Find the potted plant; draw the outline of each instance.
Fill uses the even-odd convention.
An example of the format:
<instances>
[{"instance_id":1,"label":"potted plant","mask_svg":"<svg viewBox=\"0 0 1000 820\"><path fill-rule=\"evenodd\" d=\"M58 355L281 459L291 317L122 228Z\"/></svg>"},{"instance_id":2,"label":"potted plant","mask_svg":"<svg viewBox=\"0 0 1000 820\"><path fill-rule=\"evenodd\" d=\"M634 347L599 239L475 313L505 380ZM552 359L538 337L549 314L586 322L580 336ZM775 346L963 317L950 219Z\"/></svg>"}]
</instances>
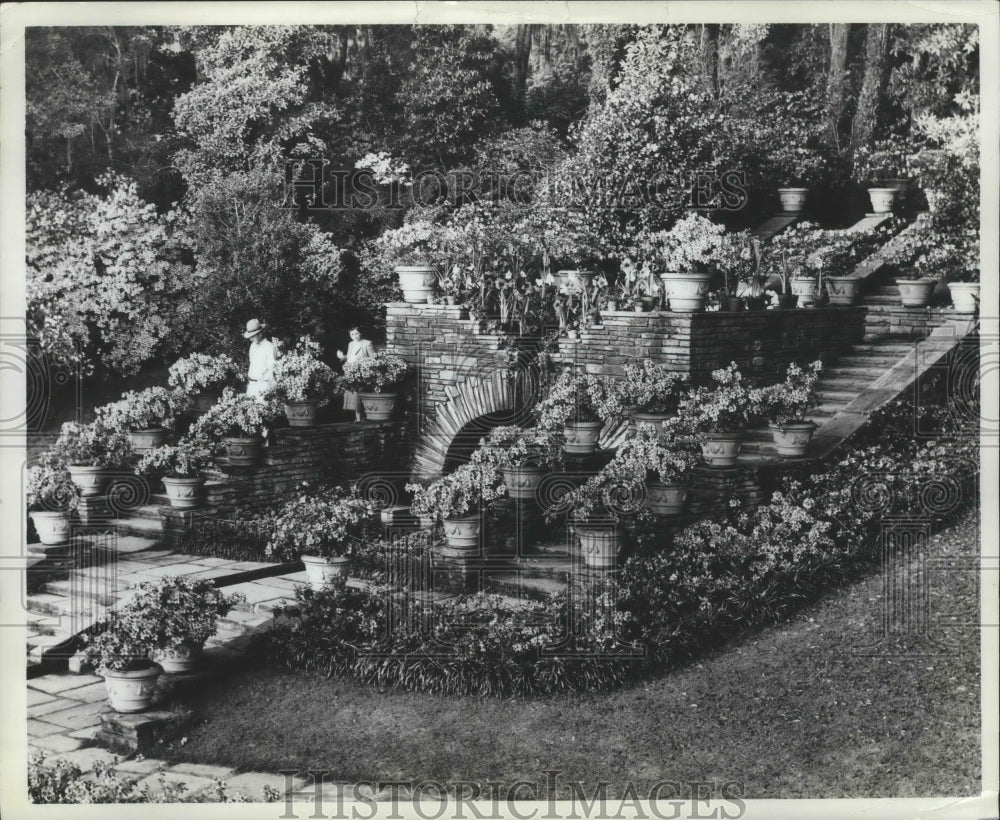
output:
<instances>
[{"instance_id":1,"label":"potted plant","mask_svg":"<svg viewBox=\"0 0 1000 820\"><path fill-rule=\"evenodd\" d=\"M273 534L267 546L267 552L270 557L284 561L302 560L313 589L320 590L334 577L347 577L351 560L358 552L365 541L374 535L374 529L379 519L379 509L373 502L348 494L340 487L322 494L311 496L305 495L287 502L281 507L275 520Z\"/></svg>"},{"instance_id":2,"label":"potted plant","mask_svg":"<svg viewBox=\"0 0 1000 820\"><path fill-rule=\"evenodd\" d=\"M697 448L691 440L683 436L680 425L672 421L658 427L644 423L639 424L635 432L617 450L614 458L605 469L622 481L623 485L644 484L648 507L656 515L677 515L682 512L687 499L690 472L698 462Z\"/></svg>"},{"instance_id":3,"label":"potted plant","mask_svg":"<svg viewBox=\"0 0 1000 820\"><path fill-rule=\"evenodd\" d=\"M358 393L368 421L388 421L391 417L397 396L396 389L407 373L408 365L402 357L379 350L374 356L345 364L340 380L341 390Z\"/></svg>"},{"instance_id":4,"label":"potted plant","mask_svg":"<svg viewBox=\"0 0 1000 820\"><path fill-rule=\"evenodd\" d=\"M487 464L502 473L508 494L513 499L522 500L535 498L536 491L544 472L559 461L559 446L556 433L539 427L525 428L510 426L501 426L493 429L487 437L481 439L479 448L471 455L470 463Z\"/></svg>"},{"instance_id":5,"label":"potted plant","mask_svg":"<svg viewBox=\"0 0 1000 820\"><path fill-rule=\"evenodd\" d=\"M860 146L855 153L854 160L855 173L866 185L872 204L874 213L883 213L890 212L897 194L901 193L907 188L912 172L909 160L912 149L911 141L900 135L894 135L886 139L873 142L871 146Z\"/></svg>"},{"instance_id":6,"label":"potted plant","mask_svg":"<svg viewBox=\"0 0 1000 820\"><path fill-rule=\"evenodd\" d=\"M79 487L81 496L92 497L101 494L107 470L122 467L129 460L133 453L132 443L127 434L117 429L110 428L100 420L89 424L68 421L62 425L60 435L53 449L54 455L65 463L75 484Z\"/></svg>"},{"instance_id":7,"label":"potted plant","mask_svg":"<svg viewBox=\"0 0 1000 820\"><path fill-rule=\"evenodd\" d=\"M546 518L551 519L560 514L567 514L573 531L579 541L581 554L585 565L593 569L604 570L614 569L621 547L621 520L628 512L638 512L643 494L641 486L629 478L624 479L606 469L590 477L580 486L564 494L545 510Z\"/></svg>"},{"instance_id":8,"label":"potted plant","mask_svg":"<svg viewBox=\"0 0 1000 820\"><path fill-rule=\"evenodd\" d=\"M825 168L826 162L824 156L819 150L802 145L789 144L776 146L772 153L772 162L777 170L777 176L783 181L777 190L783 213L798 214L804 210L810 188L819 180Z\"/></svg>"},{"instance_id":9,"label":"potted plant","mask_svg":"<svg viewBox=\"0 0 1000 820\"><path fill-rule=\"evenodd\" d=\"M25 493L28 510L41 544L49 546L63 545L69 541L71 517L79 502L79 491L63 461L52 453L44 453L38 463L27 470Z\"/></svg>"},{"instance_id":10,"label":"potted plant","mask_svg":"<svg viewBox=\"0 0 1000 820\"><path fill-rule=\"evenodd\" d=\"M196 440L185 439L176 445L164 445L146 452L135 467L137 474L152 476L162 480L170 505L176 508L189 509L199 506L205 481L203 471L213 460L213 453L210 447Z\"/></svg>"},{"instance_id":11,"label":"potted plant","mask_svg":"<svg viewBox=\"0 0 1000 820\"><path fill-rule=\"evenodd\" d=\"M421 217L394 229L383 232L373 243L374 252L384 264L394 270L398 278L405 302L413 304L427 303L431 300L438 277L443 238L447 232L443 227ZM449 270L450 266L445 265L444 269Z\"/></svg>"},{"instance_id":12,"label":"potted plant","mask_svg":"<svg viewBox=\"0 0 1000 820\"><path fill-rule=\"evenodd\" d=\"M667 418L676 413L680 402L690 386L689 374L672 371L668 366L645 359L641 365L632 363L623 366L623 378L620 382L620 399L624 406L631 408L630 414L633 425L641 423L662 424Z\"/></svg>"},{"instance_id":13,"label":"potted plant","mask_svg":"<svg viewBox=\"0 0 1000 820\"><path fill-rule=\"evenodd\" d=\"M337 378L332 368L320 359L320 346L308 337L303 337L292 349L276 361L274 369L275 382L271 390L278 401L282 402L284 411L290 425L294 427L306 427L315 424L318 409L328 403L331 390L335 388Z\"/></svg>"},{"instance_id":14,"label":"potted plant","mask_svg":"<svg viewBox=\"0 0 1000 820\"><path fill-rule=\"evenodd\" d=\"M187 403L186 395L178 389L171 390L157 385L141 391L127 391L120 400L98 408L96 412L97 419L109 427L127 432L132 442L133 452L140 454L163 444L169 431L174 428L177 415L185 410Z\"/></svg>"},{"instance_id":15,"label":"potted plant","mask_svg":"<svg viewBox=\"0 0 1000 820\"><path fill-rule=\"evenodd\" d=\"M568 370L559 375L548 394L535 408L538 425L542 430L563 432L565 441L563 446L564 452L574 454L585 454L595 452L600 433L605 423L622 415L624 409L621 403L617 385L611 380L584 373Z\"/></svg>"},{"instance_id":16,"label":"potted plant","mask_svg":"<svg viewBox=\"0 0 1000 820\"><path fill-rule=\"evenodd\" d=\"M236 393L230 388L225 388L221 400L194 423L188 433L188 439L209 446L219 443L224 444L229 463L233 466L252 466L261 458L264 433L278 415L277 405L267 397L255 397Z\"/></svg>"},{"instance_id":17,"label":"potted plant","mask_svg":"<svg viewBox=\"0 0 1000 820\"><path fill-rule=\"evenodd\" d=\"M159 642L159 625L144 612L138 611L127 601L107 619L94 626L94 631L83 636L85 647L83 653L104 679L111 708L120 713L141 712L149 708L155 695L157 680L164 669L149 657Z\"/></svg>"},{"instance_id":18,"label":"potted plant","mask_svg":"<svg viewBox=\"0 0 1000 820\"><path fill-rule=\"evenodd\" d=\"M190 398L189 410L198 415L203 414L217 401L225 387L237 384L244 377L242 372L228 355L210 355L196 352L177 360L168 370L168 385L181 391Z\"/></svg>"},{"instance_id":19,"label":"potted plant","mask_svg":"<svg viewBox=\"0 0 1000 820\"><path fill-rule=\"evenodd\" d=\"M762 414L769 420L769 426L779 455L783 457L804 457L816 426L814 422L805 419L805 414L817 404L816 385L822 366L821 360L817 360L804 369L793 363L789 365L784 382L760 389L760 401Z\"/></svg>"},{"instance_id":20,"label":"potted plant","mask_svg":"<svg viewBox=\"0 0 1000 820\"><path fill-rule=\"evenodd\" d=\"M793 309L797 306L800 296L792 291L791 286L792 271L788 263L788 255L786 250L782 249L772 268L773 272L777 275L781 290L777 294L777 309Z\"/></svg>"},{"instance_id":21,"label":"potted plant","mask_svg":"<svg viewBox=\"0 0 1000 820\"><path fill-rule=\"evenodd\" d=\"M445 536L451 549L461 553L479 552L483 507L501 497L505 491L505 485L499 471L489 463L470 463L459 467L452 473L426 485L408 484L405 489L412 494L411 511L417 516L433 518L442 522Z\"/></svg>"},{"instance_id":22,"label":"potted plant","mask_svg":"<svg viewBox=\"0 0 1000 820\"><path fill-rule=\"evenodd\" d=\"M669 231L662 231L650 237L650 242L659 248L659 256L665 269L660 275L671 312L698 312L704 309L707 294L715 272L723 268L726 261L725 227L693 212L678 220Z\"/></svg>"},{"instance_id":23,"label":"potted plant","mask_svg":"<svg viewBox=\"0 0 1000 820\"><path fill-rule=\"evenodd\" d=\"M798 307L814 307L818 297L820 285L819 276L820 269L815 266L814 254L822 245L824 234L815 223L803 222L786 229L772 238L770 245L770 258L776 261L780 260L779 275L783 277L786 290L790 289L792 295L796 296Z\"/></svg>"},{"instance_id":24,"label":"potted plant","mask_svg":"<svg viewBox=\"0 0 1000 820\"><path fill-rule=\"evenodd\" d=\"M729 467L737 463L744 432L759 412L758 396L745 385L737 365L734 361L726 368L712 372L714 387L701 386L692 390L680 404L679 415L684 427L699 436L705 461L711 466Z\"/></svg>"}]
</instances>

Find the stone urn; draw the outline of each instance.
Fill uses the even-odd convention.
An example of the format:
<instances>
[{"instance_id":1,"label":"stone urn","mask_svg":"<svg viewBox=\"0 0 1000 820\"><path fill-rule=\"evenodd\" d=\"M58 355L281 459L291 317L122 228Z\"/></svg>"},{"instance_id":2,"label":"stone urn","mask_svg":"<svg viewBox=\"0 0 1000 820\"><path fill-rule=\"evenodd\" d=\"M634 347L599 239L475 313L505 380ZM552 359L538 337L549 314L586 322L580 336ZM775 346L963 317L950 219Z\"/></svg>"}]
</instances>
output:
<instances>
[{"instance_id":1,"label":"stone urn","mask_svg":"<svg viewBox=\"0 0 1000 820\"><path fill-rule=\"evenodd\" d=\"M897 279L896 283L899 290L902 306L916 308L925 307L930 303L936 284L936 280L930 279Z\"/></svg>"},{"instance_id":2,"label":"stone urn","mask_svg":"<svg viewBox=\"0 0 1000 820\"><path fill-rule=\"evenodd\" d=\"M131 713L142 712L150 707L155 693L157 680L164 670L159 664L151 662L147 668L130 671L115 671L104 668L99 672L104 678L110 704L115 711L121 713Z\"/></svg>"},{"instance_id":3,"label":"stone urn","mask_svg":"<svg viewBox=\"0 0 1000 820\"><path fill-rule=\"evenodd\" d=\"M481 542L481 515L477 514L443 519L443 531L449 547L455 550L470 552L478 552Z\"/></svg>"},{"instance_id":4,"label":"stone urn","mask_svg":"<svg viewBox=\"0 0 1000 820\"><path fill-rule=\"evenodd\" d=\"M166 441L167 431L164 427L155 427L142 430L130 430L128 434L131 440L134 453L141 455L152 449L159 447Z\"/></svg>"},{"instance_id":5,"label":"stone urn","mask_svg":"<svg viewBox=\"0 0 1000 820\"><path fill-rule=\"evenodd\" d=\"M830 276L825 279L830 306L850 306L855 304L860 290L860 279L848 276Z\"/></svg>"},{"instance_id":6,"label":"stone urn","mask_svg":"<svg viewBox=\"0 0 1000 820\"><path fill-rule=\"evenodd\" d=\"M797 302L799 307L815 307L818 288L816 278L804 277L802 278L791 278L790 283L792 294L797 297Z\"/></svg>"},{"instance_id":7,"label":"stone urn","mask_svg":"<svg viewBox=\"0 0 1000 820\"><path fill-rule=\"evenodd\" d=\"M30 511L29 515L33 523L41 544L48 546L56 546L66 544L70 539L71 513L64 511Z\"/></svg>"},{"instance_id":8,"label":"stone urn","mask_svg":"<svg viewBox=\"0 0 1000 820\"><path fill-rule=\"evenodd\" d=\"M286 417L291 427L309 427L315 425L318 412L318 401L295 402L287 402L283 404L283 409Z\"/></svg>"},{"instance_id":9,"label":"stone urn","mask_svg":"<svg viewBox=\"0 0 1000 820\"><path fill-rule=\"evenodd\" d=\"M183 641L161 650L156 650L153 654L153 658L161 667L164 673L171 674L183 674L192 672L200 665L203 651L203 644L190 641Z\"/></svg>"},{"instance_id":10,"label":"stone urn","mask_svg":"<svg viewBox=\"0 0 1000 820\"><path fill-rule=\"evenodd\" d=\"M585 566L600 569L611 569L616 565L621 543L621 534L618 527L599 528L576 524L575 529L580 541L580 548Z\"/></svg>"},{"instance_id":11,"label":"stone urn","mask_svg":"<svg viewBox=\"0 0 1000 820\"><path fill-rule=\"evenodd\" d=\"M202 490L205 484L205 478L201 476L193 477L175 477L165 476L162 480L171 507L185 509L197 508L201 503Z\"/></svg>"},{"instance_id":12,"label":"stone urn","mask_svg":"<svg viewBox=\"0 0 1000 820\"><path fill-rule=\"evenodd\" d=\"M223 437L230 465L248 467L257 464L262 456L263 444L261 437Z\"/></svg>"},{"instance_id":13,"label":"stone urn","mask_svg":"<svg viewBox=\"0 0 1000 820\"><path fill-rule=\"evenodd\" d=\"M392 416L397 397L397 393L370 393L362 392L358 395L368 421L377 422L389 421Z\"/></svg>"},{"instance_id":14,"label":"stone urn","mask_svg":"<svg viewBox=\"0 0 1000 820\"><path fill-rule=\"evenodd\" d=\"M743 432L709 432L704 435L704 440L701 445L703 458L709 466L718 467L728 467L737 465L743 437Z\"/></svg>"},{"instance_id":15,"label":"stone urn","mask_svg":"<svg viewBox=\"0 0 1000 820\"><path fill-rule=\"evenodd\" d=\"M674 312L700 312L704 310L711 281L713 277L712 273L690 272L665 272L660 274L669 304L669 309Z\"/></svg>"},{"instance_id":16,"label":"stone urn","mask_svg":"<svg viewBox=\"0 0 1000 820\"><path fill-rule=\"evenodd\" d=\"M953 307L957 312L964 313L974 313L978 310L979 302L980 284L973 282L949 282L947 284L951 296Z\"/></svg>"},{"instance_id":17,"label":"stone urn","mask_svg":"<svg viewBox=\"0 0 1000 820\"><path fill-rule=\"evenodd\" d=\"M106 475L103 467L88 465L72 465L67 466L72 480L80 490L81 497L92 497L100 495L105 483Z\"/></svg>"},{"instance_id":18,"label":"stone urn","mask_svg":"<svg viewBox=\"0 0 1000 820\"><path fill-rule=\"evenodd\" d=\"M639 411L633 411L630 415L632 427L635 428L642 423L651 424L659 430L661 430L664 424L668 419L672 418L671 414Z\"/></svg>"},{"instance_id":19,"label":"stone urn","mask_svg":"<svg viewBox=\"0 0 1000 820\"><path fill-rule=\"evenodd\" d=\"M527 500L535 498L537 489L543 474L541 467L530 465L508 467L503 469L503 475L508 494L511 498L519 500Z\"/></svg>"},{"instance_id":20,"label":"stone urn","mask_svg":"<svg viewBox=\"0 0 1000 820\"><path fill-rule=\"evenodd\" d=\"M872 205L873 213L878 214L890 213L897 193L897 187L875 187L867 189Z\"/></svg>"},{"instance_id":21,"label":"stone urn","mask_svg":"<svg viewBox=\"0 0 1000 820\"><path fill-rule=\"evenodd\" d=\"M416 265L414 266L398 266L394 269L403 292L403 298L405 302L413 304L429 303L437 278L435 268L425 265Z\"/></svg>"},{"instance_id":22,"label":"stone urn","mask_svg":"<svg viewBox=\"0 0 1000 820\"><path fill-rule=\"evenodd\" d=\"M599 437L604 425L604 421L579 421L575 422L565 422L564 431L565 442L563 446L564 452L574 454L588 454L596 451Z\"/></svg>"},{"instance_id":23,"label":"stone urn","mask_svg":"<svg viewBox=\"0 0 1000 820\"><path fill-rule=\"evenodd\" d=\"M789 458L800 458L806 456L811 439L816 428L816 424L811 421L803 420L779 424L775 423L768 424L779 456Z\"/></svg>"},{"instance_id":24,"label":"stone urn","mask_svg":"<svg viewBox=\"0 0 1000 820\"><path fill-rule=\"evenodd\" d=\"M808 194L808 188L802 187L785 187L777 189L783 212L787 214L800 213L803 211Z\"/></svg>"},{"instance_id":25,"label":"stone urn","mask_svg":"<svg viewBox=\"0 0 1000 820\"><path fill-rule=\"evenodd\" d=\"M342 556L322 557L324 556L300 555L311 587L315 591L321 591L333 578L348 578L350 558Z\"/></svg>"},{"instance_id":26,"label":"stone urn","mask_svg":"<svg viewBox=\"0 0 1000 820\"><path fill-rule=\"evenodd\" d=\"M688 488L685 484L673 482L665 483L649 481L646 486L648 507L655 515L668 516L678 515L682 513L688 496Z\"/></svg>"}]
</instances>

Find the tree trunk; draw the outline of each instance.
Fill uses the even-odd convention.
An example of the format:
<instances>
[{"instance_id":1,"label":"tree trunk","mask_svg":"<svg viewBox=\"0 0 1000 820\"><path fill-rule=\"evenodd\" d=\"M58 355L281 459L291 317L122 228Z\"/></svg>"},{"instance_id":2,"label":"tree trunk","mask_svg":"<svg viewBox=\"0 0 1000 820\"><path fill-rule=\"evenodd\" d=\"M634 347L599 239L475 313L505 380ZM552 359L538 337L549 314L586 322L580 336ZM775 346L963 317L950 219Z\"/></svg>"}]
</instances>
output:
<instances>
[{"instance_id":1,"label":"tree trunk","mask_svg":"<svg viewBox=\"0 0 1000 820\"><path fill-rule=\"evenodd\" d=\"M514 83L513 94L519 116L523 114L532 43L532 24L518 24L516 28L514 66Z\"/></svg>"},{"instance_id":2,"label":"tree trunk","mask_svg":"<svg viewBox=\"0 0 1000 820\"><path fill-rule=\"evenodd\" d=\"M865 48L864 75L852 124L851 145L852 153L869 143L878 121L878 105L888 79L888 43L889 25L884 23L867 25Z\"/></svg>"},{"instance_id":3,"label":"tree trunk","mask_svg":"<svg viewBox=\"0 0 1000 820\"><path fill-rule=\"evenodd\" d=\"M826 136L827 143L836 150L840 149L839 127L844 108L849 24L829 24L830 49L830 64L827 79L827 113Z\"/></svg>"},{"instance_id":4,"label":"tree trunk","mask_svg":"<svg viewBox=\"0 0 1000 820\"><path fill-rule=\"evenodd\" d=\"M721 91L720 82L719 50L721 25L717 24L708 24L703 27L704 56L705 54L707 81L714 99L718 99Z\"/></svg>"}]
</instances>

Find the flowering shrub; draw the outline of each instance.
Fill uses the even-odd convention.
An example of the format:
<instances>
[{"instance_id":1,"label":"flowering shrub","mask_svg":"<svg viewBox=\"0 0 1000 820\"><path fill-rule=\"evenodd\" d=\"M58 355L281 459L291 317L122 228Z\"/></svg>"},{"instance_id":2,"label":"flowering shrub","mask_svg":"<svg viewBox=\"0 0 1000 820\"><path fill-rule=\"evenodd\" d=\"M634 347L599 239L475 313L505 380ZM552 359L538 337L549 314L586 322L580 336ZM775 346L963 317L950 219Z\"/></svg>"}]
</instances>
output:
<instances>
[{"instance_id":1,"label":"flowering shrub","mask_svg":"<svg viewBox=\"0 0 1000 820\"><path fill-rule=\"evenodd\" d=\"M73 511L79 504L79 490L72 480L70 474L62 460L50 453L41 455L38 464L29 468L26 476L25 493L28 509L32 511Z\"/></svg>"},{"instance_id":2,"label":"flowering shrub","mask_svg":"<svg viewBox=\"0 0 1000 820\"><path fill-rule=\"evenodd\" d=\"M220 401L193 423L187 435L186 439L208 445L219 442L226 437L240 437L251 438L263 436L266 428L273 423L280 413L274 401L235 393L231 388L226 388Z\"/></svg>"},{"instance_id":3,"label":"flowering shrub","mask_svg":"<svg viewBox=\"0 0 1000 820\"><path fill-rule=\"evenodd\" d=\"M195 352L184 358L178 359L168 370L168 384L180 390L189 396L204 393L210 394L221 391L225 387L243 378L243 372L229 356L224 354L215 356Z\"/></svg>"},{"instance_id":4,"label":"flowering shrub","mask_svg":"<svg viewBox=\"0 0 1000 820\"><path fill-rule=\"evenodd\" d=\"M562 455L558 435L553 432L539 427L531 428L523 428L512 426L501 426L493 429L488 436L481 439L477 450L473 452L469 463L489 465L501 471L506 468L532 466L548 468L556 464Z\"/></svg>"},{"instance_id":5,"label":"flowering shrub","mask_svg":"<svg viewBox=\"0 0 1000 820\"><path fill-rule=\"evenodd\" d=\"M804 369L792 362L788 367L784 382L757 389L760 412L774 424L780 425L803 420L806 413L817 405L816 386L822 366L822 360L817 360Z\"/></svg>"},{"instance_id":6,"label":"flowering shrub","mask_svg":"<svg viewBox=\"0 0 1000 820\"><path fill-rule=\"evenodd\" d=\"M726 252L727 244L724 239L725 227L715 223L695 212L691 212L677 221L670 229L653 235L650 240L659 246L659 256L665 269L672 272L713 272L722 269L729 257Z\"/></svg>"},{"instance_id":7,"label":"flowering shrub","mask_svg":"<svg viewBox=\"0 0 1000 820\"><path fill-rule=\"evenodd\" d=\"M107 618L96 625L94 631L83 636L84 645L83 654L97 669L105 668L112 671L136 671L153 666L148 654L160 646L160 628L156 621L148 617L148 613L137 611L127 603L117 609Z\"/></svg>"},{"instance_id":8,"label":"flowering shrub","mask_svg":"<svg viewBox=\"0 0 1000 820\"><path fill-rule=\"evenodd\" d=\"M320 346L308 337L304 337L288 352L283 354L277 361L274 368L275 383L272 389L276 398L285 402L302 402L317 401L321 407L329 402L328 394L336 384L336 375L332 369L320 359Z\"/></svg>"},{"instance_id":9,"label":"flowering shrub","mask_svg":"<svg viewBox=\"0 0 1000 820\"><path fill-rule=\"evenodd\" d=\"M213 451L202 442L185 440L176 445L163 445L152 449L143 454L135 468L138 474L160 477L183 478L197 478L213 460Z\"/></svg>"},{"instance_id":10,"label":"flowering shrub","mask_svg":"<svg viewBox=\"0 0 1000 820\"><path fill-rule=\"evenodd\" d=\"M326 494L313 496L303 495L286 503L280 508L274 521L274 530L267 547L268 558L286 561L296 560L303 555L323 557L349 557L355 555L375 532L379 510L374 503L360 498L347 496L342 491L336 490Z\"/></svg>"},{"instance_id":11,"label":"flowering shrub","mask_svg":"<svg viewBox=\"0 0 1000 820\"><path fill-rule=\"evenodd\" d=\"M175 649L185 643L200 646L217 631L218 618L225 616L236 604L247 600L242 593L225 594L208 579L193 579L182 576L168 576L157 580L143 582L138 585L138 592L117 610L125 618L145 621L154 625L153 648L161 650Z\"/></svg>"},{"instance_id":12,"label":"flowering shrub","mask_svg":"<svg viewBox=\"0 0 1000 820\"><path fill-rule=\"evenodd\" d=\"M640 485L650 477L662 483L684 483L691 469L699 463L699 455L694 442L680 433L680 425L670 419L662 428L646 423L639 424L635 432L618 447L612 461L604 468L612 477Z\"/></svg>"},{"instance_id":13,"label":"flowering shrub","mask_svg":"<svg viewBox=\"0 0 1000 820\"><path fill-rule=\"evenodd\" d=\"M53 449L53 454L69 465L89 466L106 468L119 467L125 464L133 454L131 440L125 432L109 427L99 420L89 424L81 424L77 422L67 422L62 425L60 434Z\"/></svg>"},{"instance_id":14,"label":"flowering shrub","mask_svg":"<svg viewBox=\"0 0 1000 820\"><path fill-rule=\"evenodd\" d=\"M427 485L407 484L405 489L413 494L411 508L414 514L439 519L448 519L477 513L483 505L496 500L505 494L505 486L501 475L493 465L485 463L471 463L459 466L454 472Z\"/></svg>"},{"instance_id":15,"label":"flowering shrub","mask_svg":"<svg viewBox=\"0 0 1000 820\"><path fill-rule=\"evenodd\" d=\"M380 351L373 356L346 363L339 383L342 389L351 392L367 392L374 393L391 392L405 377L408 367L406 361L400 356Z\"/></svg>"},{"instance_id":16,"label":"flowering shrub","mask_svg":"<svg viewBox=\"0 0 1000 820\"><path fill-rule=\"evenodd\" d=\"M606 422L621 417L624 411L617 384L613 380L566 369L557 379L550 389L548 395L535 408L539 429L553 431L561 429L566 423L601 420Z\"/></svg>"},{"instance_id":17,"label":"flowering shrub","mask_svg":"<svg viewBox=\"0 0 1000 820\"><path fill-rule=\"evenodd\" d=\"M915 172L911 164L911 156L914 151L910 139L898 133L882 140L876 140L870 145L859 146L855 151L853 161L855 174L862 182L877 183L892 179L902 179L911 177Z\"/></svg>"},{"instance_id":18,"label":"flowering shrub","mask_svg":"<svg viewBox=\"0 0 1000 820\"><path fill-rule=\"evenodd\" d=\"M160 427L173 430L177 417L187 407L187 395L179 390L171 390L158 386L154 386L141 391L127 391L120 400L97 408L95 417L110 428L125 431L134 431Z\"/></svg>"},{"instance_id":19,"label":"flowering shrub","mask_svg":"<svg viewBox=\"0 0 1000 820\"><path fill-rule=\"evenodd\" d=\"M690 429L701 433L716 432L736 432L746 429L760 413L760 394L746 386L736 363L732 362L727 368L713 371L712 376L716 387L696 387L680 402L679 415L684 425Z\"/></svg>"},{"instance_id":20,"label":"flowering shrub","mask_svg":"<svg viewBox=\"0 0 1000 820\"><path fill-rule=\"evenodd\" d=\"M688 374L672 371L666 366L646 359L640 364L626 364L623 369L624 377L620 384L622 402L640 412L651 413L668 414L676 412L680 401L689 388L690 378Z\"/></svg>"}]
</instances>

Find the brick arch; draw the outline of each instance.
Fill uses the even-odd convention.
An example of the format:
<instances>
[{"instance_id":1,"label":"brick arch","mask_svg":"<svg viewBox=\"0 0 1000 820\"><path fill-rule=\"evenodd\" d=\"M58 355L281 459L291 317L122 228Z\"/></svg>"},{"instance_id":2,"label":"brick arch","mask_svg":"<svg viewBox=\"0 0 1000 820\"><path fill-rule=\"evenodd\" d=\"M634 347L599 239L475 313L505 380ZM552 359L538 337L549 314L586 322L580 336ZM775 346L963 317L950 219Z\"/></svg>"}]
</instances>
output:
<instances>
[{"instance_id":1,"label":"brick arch","mask_svg":"<svg viewBox=\"0 0 1000 820\"><path fill-rule=\"evenodd\" d=\"M526 410L524 397L538 394L532 387L530 375L522 371L495 370L482 375L474 375L449 390L449 398L437 405L433 418L422 432L414 451L411 473L414 479L420 481L432 480L443 475L450 450L458 437L478 419L508 413L512 419ZM624 439L629 429L629 423L627 419L604 426L598 445L603 448L617 447Z\"/></svg>"}]
</instances>

